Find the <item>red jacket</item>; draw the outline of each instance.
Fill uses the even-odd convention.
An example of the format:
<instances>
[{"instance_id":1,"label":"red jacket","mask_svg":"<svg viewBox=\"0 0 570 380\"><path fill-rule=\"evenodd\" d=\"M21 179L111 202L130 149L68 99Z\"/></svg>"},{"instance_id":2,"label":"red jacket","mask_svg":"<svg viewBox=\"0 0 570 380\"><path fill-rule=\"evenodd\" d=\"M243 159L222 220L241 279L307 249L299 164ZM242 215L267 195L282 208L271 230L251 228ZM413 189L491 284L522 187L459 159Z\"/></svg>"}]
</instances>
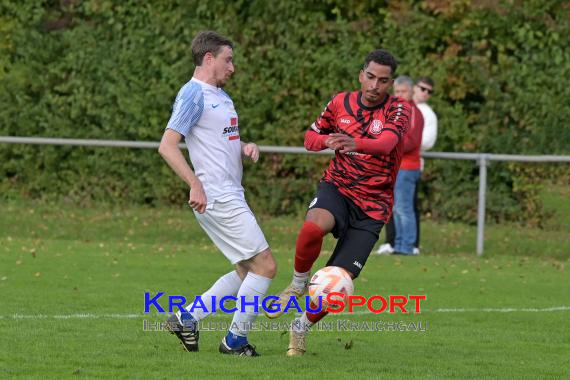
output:
<instances>
[{"instance_id":1,"label":"red jacket","mask_svg":"<svg viewBox=\"0 0 570 380\"><path fill-rule=\"evenodd\" d=\"M421 166L420 157L420 150L422 138L422 134L424 125L424 120L421 112L413 101L408 102L412 105L412 118L411 127L404 137L404 150L400 168L406 170L420 170Z\"/></svg>"}]
</instances>

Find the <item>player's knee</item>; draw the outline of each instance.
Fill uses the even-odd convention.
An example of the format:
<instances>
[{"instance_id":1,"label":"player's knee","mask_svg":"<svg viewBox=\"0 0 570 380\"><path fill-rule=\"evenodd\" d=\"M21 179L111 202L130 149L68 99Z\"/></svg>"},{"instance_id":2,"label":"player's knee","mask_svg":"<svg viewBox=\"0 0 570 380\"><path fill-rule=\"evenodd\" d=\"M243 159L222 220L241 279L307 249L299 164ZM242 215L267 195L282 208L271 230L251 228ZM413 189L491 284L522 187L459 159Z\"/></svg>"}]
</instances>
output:
<instances>
[{"instance_id":1,"label":"player's knee","mask_svg":"<svg viewBox=\"0 0 570 380\"><path fill-rule=\"evenodd\" d=\"M266 277L272 279L276 276L277 270L277 264L275 260L273 258L270 263L267 264L266 269Z\"/></svg>"},{"instance_id":2,"label":"player's knee","mask_svg":"<svg viewBox=\"0 0 570 380\"><path fill-rule=\"evenodd\" d=\"M334 228L335 222L334 216L328 210L320 209L311 209L307 214L305 220L302 230L306 228L312 228L307 225L313 224L317 225L323 232L323 235L329 232Z\"/></svg>"},{"instance_id":3,"label":"player's knee","mask_svg":"<svg viewBox=\"0 0 570 380\"><path fill-rule=\"evenodd\" d=\"M275 277L277 270L277 265L276 261L271 253L271 251L269 251L264 261L264 269L266 274L265 276L272 279Z\"/></svg>"},{"instance_id":4,"label":"player's knee","mask_svg":"<svg viewBox=\"0 0 570 380\"><path fill-rule=\"evenodd\" d=\"M255 261L255 267L253 271L258 274L271 279L275 277L277 270L277 264L272 254L270 249L267 249L256 256Z\"/></svg>"}]
</instances>

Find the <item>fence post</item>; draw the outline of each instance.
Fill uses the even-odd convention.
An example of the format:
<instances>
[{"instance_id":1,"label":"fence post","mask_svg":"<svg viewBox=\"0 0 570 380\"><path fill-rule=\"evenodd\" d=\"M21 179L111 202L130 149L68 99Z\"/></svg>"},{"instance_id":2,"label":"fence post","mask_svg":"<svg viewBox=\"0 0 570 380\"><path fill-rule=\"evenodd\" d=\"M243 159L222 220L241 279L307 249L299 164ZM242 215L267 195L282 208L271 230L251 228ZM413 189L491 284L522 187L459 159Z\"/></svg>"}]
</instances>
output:
<instances>
[{"instance_id":1,"label":"fence post","mask_svg":"<svg viewBox=\"0 0 570 380\"><path fill-rule=\"evenodd\" d=\"M482 256L484 248L484 238L485 216L486 191L487 173L488 159L486 154L482 154L477 161L479 168L479 181L478 204L477 231L477 246L476 248L477 256Z\"/></svg>"}]
</instances>

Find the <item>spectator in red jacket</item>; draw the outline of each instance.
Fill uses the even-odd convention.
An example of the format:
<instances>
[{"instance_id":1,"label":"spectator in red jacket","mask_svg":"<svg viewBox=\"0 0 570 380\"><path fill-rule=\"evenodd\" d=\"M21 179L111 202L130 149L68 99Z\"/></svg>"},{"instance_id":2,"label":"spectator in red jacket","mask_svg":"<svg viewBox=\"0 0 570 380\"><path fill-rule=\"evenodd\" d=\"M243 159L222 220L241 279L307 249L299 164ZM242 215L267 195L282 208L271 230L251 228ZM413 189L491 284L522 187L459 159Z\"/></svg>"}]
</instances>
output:
<instances>
[{"instance_id":1,"label":"spectator in red jacket","mask_svg":"<svg viewBox=\"0 0 570 380\"><path fill-rule=\"evenodd\" d=\"M413 255L417 234L417 225L414 207L414 199L417 187L421 174L421 163L420 152L424 122L422 114L413 101L413 80L407 76L399 76L394 83L394 92L396 96L409 102L412 106L411 127L404 139L404 151L395 186L394 208L392 218L387 227L387 243L381 246L377 253L389 253L409 255Z\"/></svg>"}]
</instances>

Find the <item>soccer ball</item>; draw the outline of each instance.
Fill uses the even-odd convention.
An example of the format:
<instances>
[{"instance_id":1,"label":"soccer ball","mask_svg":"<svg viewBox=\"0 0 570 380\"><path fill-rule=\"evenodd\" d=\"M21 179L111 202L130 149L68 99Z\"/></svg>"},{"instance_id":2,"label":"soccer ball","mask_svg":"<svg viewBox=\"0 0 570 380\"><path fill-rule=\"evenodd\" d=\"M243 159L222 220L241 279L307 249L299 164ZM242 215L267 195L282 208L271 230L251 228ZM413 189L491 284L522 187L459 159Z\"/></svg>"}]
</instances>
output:
<instances>
[{"instance_id":1,"label":"soccer ball","mask_svg":"<svg viewBox=\"0 0 570 380\"><path fill-rule=\"evenodd\" d=\"M323 309L329 306L334 309L340 307L337 305L329 305L326 300L327 294L334 292L342 293L345 296L331 296L331 299L347 302L347 297L353 294L354 286L351 278L348 272L342 268L334 266L328 266L317 271L310 280L309 287L309 296L314 305L319 305L319 297L322 297L322 305Z\"/></svg>"}]
</instances>

